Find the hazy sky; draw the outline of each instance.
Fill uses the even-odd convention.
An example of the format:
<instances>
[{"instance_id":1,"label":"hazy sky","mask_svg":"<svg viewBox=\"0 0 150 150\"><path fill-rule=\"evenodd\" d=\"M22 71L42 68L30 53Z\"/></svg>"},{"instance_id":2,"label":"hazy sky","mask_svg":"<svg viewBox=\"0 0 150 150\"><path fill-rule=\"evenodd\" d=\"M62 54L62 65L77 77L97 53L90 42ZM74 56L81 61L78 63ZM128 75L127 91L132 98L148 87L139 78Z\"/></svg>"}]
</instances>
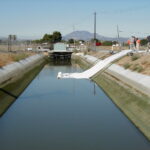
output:
<instances>
[{"instance_id":1,"label":"hazy sky","mask_svg":"<svg viewBox=\"0 0 150 150\"><path fill-rule=\"evenodd\" d=\"M32 37L40 37L46 33L51 33L57 30L61 32L64 35L71 32L75 29L76 30L85 30L93 32L94 12L97 11L97 32L101 35L115 37L117 33L116 32L116 27L118 23L121 31L120 34L121 36L126 37L133 35L138 36L147 36L150 32L150 0L0 0L0 36L6 36L9 34L16 34L19 38L19 36Z\"/></svg>"}]
</instances>

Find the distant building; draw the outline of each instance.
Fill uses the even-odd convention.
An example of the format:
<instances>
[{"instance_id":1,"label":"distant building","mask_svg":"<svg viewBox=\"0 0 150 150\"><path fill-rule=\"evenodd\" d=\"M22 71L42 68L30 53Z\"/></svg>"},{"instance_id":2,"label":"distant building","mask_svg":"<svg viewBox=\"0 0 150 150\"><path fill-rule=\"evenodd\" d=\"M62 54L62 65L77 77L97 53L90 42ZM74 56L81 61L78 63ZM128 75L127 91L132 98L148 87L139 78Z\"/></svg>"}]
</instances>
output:
<instances>
[{"instance_id":1,"label":"distant building","mask_svg":"<svg viewBox=\"0 0 150 150\"><path fill-rule=\"evenodd\" d=\"M55 45L54 43L54 48L52 52L50 54L50 58L54 60L65 60L70 61L71 60L71 56L72 52L69 48L67 44L63 43L56 43Z\"/></svg>"},{"instance_id":2,"label":"distant building","mask_svg":"<svg viewBox=\"0 0 150 150\"><path fill-rule=\"evenodd\" d=\"M49 52L51 50L47 47L39 46L35 49L39 52Z\"/></svg>"},{"instance_id":3,"label":"distant building","mask_svg":"<svg viewBox=\"0 0 150 150\"><path fill-rule=\"evenodd\" d=\"M68 51L68 47L67 44L63 43L58 43L54 44L54 51L61 51L59 52L63 51L61 52L65 51Z\"/></svg>"}]
</instances>

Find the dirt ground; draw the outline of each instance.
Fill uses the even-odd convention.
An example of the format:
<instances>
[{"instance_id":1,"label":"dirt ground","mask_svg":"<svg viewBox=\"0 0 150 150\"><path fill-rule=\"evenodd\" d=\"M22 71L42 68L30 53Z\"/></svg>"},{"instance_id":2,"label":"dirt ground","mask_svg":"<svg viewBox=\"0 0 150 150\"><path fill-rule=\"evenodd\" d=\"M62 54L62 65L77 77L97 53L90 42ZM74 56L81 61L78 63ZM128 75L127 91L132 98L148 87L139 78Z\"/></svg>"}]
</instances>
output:
<instances>
[{"instance_id":1,"label":"dirt ground","mask_svg":"<svg viewBox=\"0 0 150 150\"><path fill-rule=\"evenodd\" d=\"M5 66L5 65L10 64L16 61L18 61L27 57L34 55L34 53L31 53L28 52L24 53L0 53L0 67Z\"/></svg>"},{"instance_id":2,"label":"dirt ground","mask_svg":"<svg viewBox=\"0 0 150 150\"><path fill-rule=\"evenodd\" d=\"M117 64L124 67L126 69L130 69L130 70L138 72L146 75L150 75L150 53L144 53L146 54L142 53L144 54L135 54L132 56L126 56L121 59L117 62L115 63Z\"/></svg>"},{"instance_id":3,"label":"dirt ground","mask_svg":"<svg viewBox=\"0 0 150 150\"><path fill-rule=\"evenodd\" d=\"M90 55L96 57L103 60L104 59L110 56L111 56L111 54L107 52L101 52L95 51L97 52L93 51L89 51L91 52L88 52L85 54Z\"/></svg>"},{"instance_id":4,"label":"dirt ground","mask_svg":"<svg viewBox=\"0 0 150 150\"><path fill-rule=\"evenodd\" d=\"M27 50L25 49L29 47L35 49L36 49L38 45L36 44L29 44L31 45L23 44L24 43L15 45L14 44L11 46L11 50L14 51L22 51ZM0 51L8 51L8 45L6 44L0 44Z\"/></svg>"},{"instance_id":5,"label":"dirt ground","mask_svg":"<svg viewBox=\"0 0 150 150\"><path fill-rule=\"evenodd\" d=\"M4 54L6 53L2 54L0 52L0 67L1 67L5 65L10 64L12 61L13 63L13 60L11 56L9 55L11 54Z\"/></svg>"},{"instance_id":6,"label":"dirt ground","mask_svg":"<svg viewBox=\"0 0 150 150\"><path fill-rule=\"evenodd\" d=\"M133 54L133 56L126 56L120 59L119 61L115 62L117 64L125 68L125 69L129 69L133 71L141 73L146 75L150 75L150 53L143 53L139 54ZM97 52L91 51L86 53L89 55L91 55L98 58L103 60L104 59L112 55L113 54L111 54L107 52Z\"/></svg>"},{"instance_id":7,"label":"dirt ground","mask_svg":"<svg viewBox=\"0 0 150 150\"><path fill-rule=\"evenodd\" d=\"M99 50L112 50L112 46L97 46L96 49ZM114 47L113 49L116 51L121 50L125 50L130 48L127 46L122 46L120 47ZM138 49L143 50L147 50L147 46L140 46L140 48Z\"/></svg>"}]
</instances>

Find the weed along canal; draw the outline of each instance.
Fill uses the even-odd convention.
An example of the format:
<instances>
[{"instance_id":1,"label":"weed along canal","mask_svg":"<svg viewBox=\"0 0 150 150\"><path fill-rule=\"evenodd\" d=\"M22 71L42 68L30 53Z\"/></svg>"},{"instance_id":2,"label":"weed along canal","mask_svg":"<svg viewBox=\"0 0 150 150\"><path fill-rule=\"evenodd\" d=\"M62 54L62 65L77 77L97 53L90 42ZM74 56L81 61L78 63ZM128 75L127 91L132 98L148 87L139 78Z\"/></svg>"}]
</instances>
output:
<instances>
[{"instance_id":1,"label":"weed along canal","mask_svg":"<svg viewBox=\"0 0 150 150\"><path fill-rule=\"evenodd\" d=\"M150 143L146 138L129 120L116 106L100 87L93 82L88 80L62 79L58 80L56 77L58 72L80 72L82 71L77 64L67 65L61 65L47 64L13 104L0 119L0 149L3 150L150 150Z\"/></svg>"}]
</instances>

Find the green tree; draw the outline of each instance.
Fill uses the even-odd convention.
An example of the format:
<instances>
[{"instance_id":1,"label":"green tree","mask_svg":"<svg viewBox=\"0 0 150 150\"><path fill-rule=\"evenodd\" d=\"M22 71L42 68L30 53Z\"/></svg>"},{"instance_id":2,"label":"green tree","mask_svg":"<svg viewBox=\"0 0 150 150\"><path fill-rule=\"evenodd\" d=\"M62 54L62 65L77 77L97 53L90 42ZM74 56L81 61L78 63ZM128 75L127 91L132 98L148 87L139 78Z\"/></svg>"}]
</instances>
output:
<instances>
[{"instance_id":1,"label":"green tree","mask_svg":"<svg viewBox=\"0 0 150 150\"><path fill-rule=\"evenodd\" d=\"M68 42L69 43L71 44L74 43L74 39L69 39Z\"/></svg>"},{"instance_id":2,"label":"green tree","mask_svg":"<svg viewBox=\"0 0 150 150\"><path fill-rule=\"evenodd\" d=\"M96 42L94 41L99 42L101 42L97 39L91 39L91 42Z\"/></svg>"},{"instance_id":3,"label":"green tree","mask_svg":"<svg viewBox=\"0 0 150 150\"><path fill-rule=\"evenodd\" d=\"M53 35L49 34L45 34L41 40L41 42L44 42L53 43L54 39L53 40Z\"/></svg>"},{"instance_id":4,"label":"green tree","mask_svg":"<svg viewBox=\"0 0 150 150\"><path fill-rule=\"evenodd\" d=\"M60 42L62 38L62 36L60 32L56 31L54 32L52 33L54 34L45 34L42 39L38 40L35 40L32 42L37 43L44 43L42 42L53 43Z\"/></svg>"},{"instance_id":5,"label":"green tree","mask_svg":"<svg viewBox=\"0 0 150 150\"><path fill-rule=\"evenodd\" d=\"M52 35L53 37L53 38L54 42L53 40L54 43L59 42L62 40L62 36L60 32L56 31L52 33L54 34Z\"/></svg>"},{"instance_id":6,"label":"green tree","mask_svg":"<svg viewBox=\"0 0 150 150\"><path fill-rule=\"evenodd\" d=\"M102 45L105 46L112 46L112 41L106 41L102 42Z\"/></svg>"},{"instance_id":7,"label":"green tree","mask_svg":"<svg viewBox=\"0 0 150 150\"><path fill-rule=\"evenodd\" d=\"M142 39L141 42L141 46L143 46L147 44L148 42L148 40L146 39Z\"/></svg>"},{"instance_id":8,"label":"green tree","mask_svg":"<svg viewBox=\"0 0 150 150\"><path fill-rule=\"evenodd\" d=\"M49 35L47 34L45 34L42 39L43 42L48 42L49 40Z\"/></svg>"},{"instance_id":9,"label":"green tree","mask_svg":"<svg viewBox=\"0 0 150 150\"><path fill-rule=\"evenodd\" d=\"M40 40L33 40L32 42L37 44L41 42Z\"/></svg>"}]
</instances>

